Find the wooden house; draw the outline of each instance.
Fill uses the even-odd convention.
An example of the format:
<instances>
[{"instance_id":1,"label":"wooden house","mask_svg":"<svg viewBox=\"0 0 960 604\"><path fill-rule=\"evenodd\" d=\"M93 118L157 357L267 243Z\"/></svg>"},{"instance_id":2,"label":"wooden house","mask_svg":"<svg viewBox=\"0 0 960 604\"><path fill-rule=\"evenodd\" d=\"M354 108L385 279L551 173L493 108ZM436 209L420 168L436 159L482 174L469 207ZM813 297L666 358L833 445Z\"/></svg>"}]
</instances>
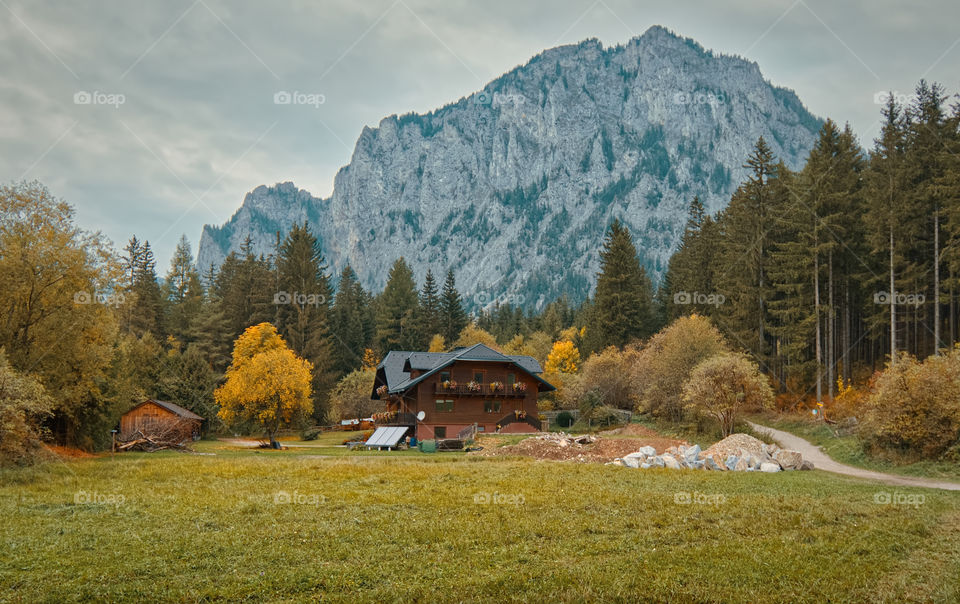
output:
<instances>
[{"instance_id":1,"label":"wooden house","mask_svg":"<svg viewBox=\"0 0 960 604\"><path fill-rule=\"evenodd\" d=\"M194 440L199 439L201 426L204 418L180 406L169 402L149 399L140 403L122 415L120 421L119 439L124 440L129 439L138 431L144 434L154 433L175 424L179 426L181 431L191 435Z\"/></svg>"},{"instance_id":2,"label":"wooden house","mask_svg":"<svg viewBox=\"0 0 960 604\"><path fill-rule=\"evenodd\" d=\"M456 438L460 431L477 423L478 432L534 432L540 429L537 403L538 393L556 390L553 386L541 378L542 369L537 359L522 355L504 355L482 344L478 344L444 353L390 351L378 366L371 399L386 401L385 410L373 416L379 426L407 426L409 434L420 440L435 438ZM423 420L416 419L423 411Z\"/></svg>"}]
</instances>

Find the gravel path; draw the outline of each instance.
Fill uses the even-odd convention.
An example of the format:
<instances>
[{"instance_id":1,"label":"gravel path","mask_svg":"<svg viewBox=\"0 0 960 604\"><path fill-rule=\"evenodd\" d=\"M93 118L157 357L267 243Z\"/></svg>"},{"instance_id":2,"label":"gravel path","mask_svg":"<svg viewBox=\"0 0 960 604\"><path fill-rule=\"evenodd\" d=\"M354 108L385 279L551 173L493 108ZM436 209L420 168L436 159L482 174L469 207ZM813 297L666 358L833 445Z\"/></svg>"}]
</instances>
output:
<instances>
[{"instance_id":1,"label":"gravel path","mask_svg":"<svg viewBox=\"0 0 960 604\"><path fill-rule=\"evenodd\" d=\"M876 480L890 485L934 488L948 490L960 490L960 483L917 477L904 476L867 470L834 461L813 444L793 434L772 428L748 422L755 431L768 433L783 449L799 451L804 459L813 462L816 469L861 478Z\"/></svg>"}]
</instances>

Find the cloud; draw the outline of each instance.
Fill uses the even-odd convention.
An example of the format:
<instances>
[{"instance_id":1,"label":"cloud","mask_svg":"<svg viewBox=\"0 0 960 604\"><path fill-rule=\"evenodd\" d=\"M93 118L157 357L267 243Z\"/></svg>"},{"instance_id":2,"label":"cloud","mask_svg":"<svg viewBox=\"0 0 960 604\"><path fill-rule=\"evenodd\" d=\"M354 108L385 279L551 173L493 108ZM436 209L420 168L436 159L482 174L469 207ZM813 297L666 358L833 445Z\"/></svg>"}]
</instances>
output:
<instances>
[{"instance_id":1,"label":"cloud","mask_svg":"<svg viewBox=\"0 0 960 604\"><path fill-rule=\"evenodd\" d=\"M906 7L896 2L759 1L640 3L628 0L561 2L382 0L325 4L299 0L277 3L184 0L168 3L118 3L94 9L44 0L0 5L6 27L0 30L0 133L5 141L0 151L0 179L38 178L76 207L83 227L101 229L119 245L132 235L150 240L164 266L182 232L196 245L202 224L222 222L234 212L246 192L259 185L289 180L319 196L329 195L336 170L348 162L359 131L389 114L428 111L470 93L548 47L596 37L608 45L620 43L658 23L719 52L744 55L758 62L766 78L793 89L816 114L850 122L868 145L879 110L871 100L878 89L910 92L921 75L953 87L959 47L954 30L960 8L945 0ZM281 91L323 96L323 104L275 104L274 95ZM123 95L123 104L75 104L77 92Z\"/></svg>"}]
</instances>

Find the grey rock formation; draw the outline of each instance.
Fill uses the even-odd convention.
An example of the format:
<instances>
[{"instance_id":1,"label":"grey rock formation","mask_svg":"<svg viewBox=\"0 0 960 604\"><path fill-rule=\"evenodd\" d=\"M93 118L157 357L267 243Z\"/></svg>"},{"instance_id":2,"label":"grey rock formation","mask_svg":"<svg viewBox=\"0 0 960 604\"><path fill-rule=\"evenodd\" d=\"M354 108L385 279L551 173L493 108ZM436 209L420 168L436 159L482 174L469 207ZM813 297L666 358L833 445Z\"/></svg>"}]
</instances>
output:
<instances>
[{"instance_id":1,"label":"grey rock formation","mask_svg":"<svg viewBox=\"0 0 960 604\"><path fill-rule=\"evenodd\" d=\"M360 133L350 163L338 172L331 198L319 199L289 183L254 189L227 224L203 228L197 266L204 272L250 236L255 252L271 253L277 230L286 231L294 221L309 220L334 273L349 262L365 287L379 292L396 257L405 256L420 281L429 267L439 274L452 267L466 303L473 309L497 301L539 307L564 293L575 303L590 294L599 265L598 251L605 229L614 217L629 225L644 264L655 280L662 274L682 232L691 198L698 194L711 212L722 208L744 175L743 164L758 137L764 136L775 153L794 169L802 166L821 122L807 111L793 92L769 84L753 61L710 53L694 42L657 26L623 45L605 48L596 40L549 49L486 85L482 90L427 114L392 115Z\"/></svg>"}]
</instances>

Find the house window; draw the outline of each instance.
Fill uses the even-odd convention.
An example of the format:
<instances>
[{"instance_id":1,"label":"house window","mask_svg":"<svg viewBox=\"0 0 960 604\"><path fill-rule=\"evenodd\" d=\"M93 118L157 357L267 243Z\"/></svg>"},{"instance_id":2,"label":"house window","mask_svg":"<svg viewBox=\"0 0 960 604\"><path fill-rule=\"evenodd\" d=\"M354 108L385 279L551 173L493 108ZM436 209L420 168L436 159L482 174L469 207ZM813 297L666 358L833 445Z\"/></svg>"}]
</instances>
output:
<instances>
[{"instance_id":1,"label":"house window","mask_svg":"<svg viewBox=\"0 0 960 604\"><path fill-rule=\"evenodd\" d=\"M450 381L450 374L449 370L444 372L440 372L440 379L441 385L442 383Z\"/></svg>"},{"instance_id":2,"label":"house window","mask_svg":"<svg viewBox=\"0 0 960 604\"><path fill-rule=\"evenodd\" d=\"M512 386L515 382L516 381L516 377L514 373L508 373L507 376L507 384Z\"/></svg>"},{"instance_id":3,"label":"house window","mask_svg":"<svg viewBox=\"0 0 960 604\"><path fill-rule=\"evenodd\" d=\"M434 434L435 438L446 438L446 426L438 426L434 428Z\"/></svg>"},{"instance_id":4,"label":"house window","mask_svg":"<svg viewBox=\"0 0 960 604\"><path fill-rule=\"evenodd\" d=\"M485 432L485 426L478 426L477 429L478 432Z\"/></svg>"},{"instance_id":5,"label":"house window","mask_svg":"<svg viewBox=\"0 0 960 604\"><path fill-rule=\"evenodd\" d=\"M501 401L497 400L493 401L484 401L484 410L486 413L501 412Z\"/></svg>"},{"instance_id":6,"label":"house window","mask_svg":"<svg viewBox=\"0 0 960 604\"><path fill-rule=\"evenodd\" d=\"M483 384L485 380L484 377L484 373L486 372L480 371L475 371L474 374L473 381L477 382L479 384Z\"/></svg>"},{"instance_id":7,"label":"house window","mask_svg":"<svg viewBox=\"0 0 960 604\"><path fill-rule=\"evenodd\" d=\"M452 412L454 409L454 400L449 400L437 399L435 402L435 410L438 412Z\"/></svg>"}]
</instances>

